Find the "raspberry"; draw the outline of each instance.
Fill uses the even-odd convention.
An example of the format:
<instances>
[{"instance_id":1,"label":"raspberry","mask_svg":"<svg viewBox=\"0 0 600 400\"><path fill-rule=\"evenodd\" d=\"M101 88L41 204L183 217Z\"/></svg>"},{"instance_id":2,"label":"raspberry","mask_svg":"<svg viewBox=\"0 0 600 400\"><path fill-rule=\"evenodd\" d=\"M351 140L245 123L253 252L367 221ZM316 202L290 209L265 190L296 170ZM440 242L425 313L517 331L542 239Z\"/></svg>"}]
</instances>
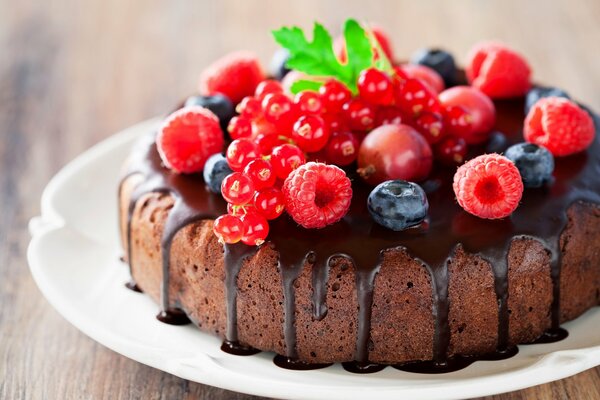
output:
<instances>
[{"instance_id":1,"label":"raspberry","mask_svg":"<svg viewBox=\"0 0 600 400\"><path fill-rule=\"evenodd\" d=\"M593 121L589 114L572 101L558 97L548 97L539 100L531 109L525 120L524 129L524 136L526 141L537 144L546 148L555 156L565 156L585 150L594 141L595 129Z\"/></svg>"},{"instance_id":2,"label":"raspberry","mask_svg":"<svg viewBox=\"0 0 600 400\"><path fill-rule=\"evenodd\" d=\"M453 188L459 205L466 211L481 218L492 219L503 218L510 215L517 207L521 199L524 187L519 171L515 165L506 157L496 154L485 154L477 157L459 167L454 177Z\"/></svg>"},{"instance_id":3,"label":"raspberry","mask_svg":"<svg viewBox=\"0 0 600 400\"><path fill-rule=\"evenodd\" d=\"M235 104L241 101L244 97L253 95L256 88L259 83L264 80L264 74L257 57L253 53L242 51L231 53L219 59L209 66L202 72L199 85L201 93L205 95L213 95L216 93L220 93L226 96Z\"/></svg>"},{"instance_id":4,"label":"raspberry","mask_svg":"<svg viewBox=\"0 0 600 400\"><path fill-rule=\"evenodd\" d=\"M343 170L338 167L321 163L309 162L292 171L285 181L282 189L285 198L287 211L295 222L306 228L321 228L339 221L347 212L350 206L352 195L351 182Z\"/></svg>"},{"instance_id":5,"label":"raspberry","mask_svg":"<svg viewBox=\"0 0 600 400\"><path fill-rule=\"evenodd\" d=\"M485 42L477 45L472 49L468 58L466 69L467 78L471 84L492 98L503 98L516 97L525 95L531 86L530 79L531 70L528 64L522 55L502 44L491 42Z\"/></svg>"},{"instance_id":6,"label":"raspberry","mask_svg":"<svg viewBox=\"0 0 600 400\"><path fill-rule=\"evenodd\" d=\"M223 134L219 124L219 120L214 113L207 109L199 106L191 106L180 109L168 116L162 125L157 136L157 148L161 158L166 167L178 173L191 173L201 171L210 156L221 151L224 143Z\"/></svg>"}]
</instances>

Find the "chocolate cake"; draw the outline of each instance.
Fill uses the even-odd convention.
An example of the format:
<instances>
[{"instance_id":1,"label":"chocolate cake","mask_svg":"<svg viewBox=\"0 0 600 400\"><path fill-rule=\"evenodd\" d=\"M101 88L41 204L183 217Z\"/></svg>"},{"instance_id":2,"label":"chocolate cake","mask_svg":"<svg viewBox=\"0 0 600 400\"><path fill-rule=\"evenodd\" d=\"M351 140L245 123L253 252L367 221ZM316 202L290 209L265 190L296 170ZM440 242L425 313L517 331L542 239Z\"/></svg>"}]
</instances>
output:
<instances>
[{"instance_id":1,"label":"chocolate cake","mask_svg":"<svg viewBox=\"0 0 600 400\"><path fill-rule=\"evenodd\" d=\"M530 67L519 53L497 42L476 45L463 72L457 71L451 54L437 49L419 53L410 68L395 63L385 32L347 20L342 37L334 42L324 27L315 23L314 40L309 42L299 28L283 28L273 33L286 52L274 76L285 77L282 83L264 78L258 60L247 52L232 53L207 68L201 76L201 95L188 99L184 107L168 116L161 127L139 139L126 163L119 191L120 231L132 279L126 286L145 293L160 304L159 321L176 325L190 322L223 339L223 350L240 356L273 351L278 366L295 369L319 368L340 361L350 372L375 372L387 365L410 371L439 373L459 369L478 359L501 359L515 355L521 343L557 341L569 334L559 326L600 303L600 139L597 120L557 88L531 88Z\"/></svg>"},{"instance_id":2,"label":"chocolate cake","mask_svg":"<svg viewBox=\"0 0 600 400\"><path fill-rule=\"evenodd\" d=\"M424 184L431 205L428 223L406 231L394 232L376 225L366 211L367 186L354 177L352 207L343 221L318 231L304 230L286 215L273 223L269 241L259 248L242 244L221 245L212 231L212 220L225 212L226 204L221 196L208 192L200 175L173 174L161 164L152 131L137 144L127 164L127 171L119 191L122 237L135 286L161 304L160 320L183 324L188 318L202 330L221 336L230 351L244 353L254 349L278 353L286 366L340 362L354 363L348 367L365 371L377 364L402 364L418 368L414 361L431 361L442 370L463 357L510 354L519 343L557 339L565 335L559 324L575 318L600 302L600 149L598 135L588 151L557 160L554 186L529 191L510 219L482 220L468 214L457 205L451 187L451 177L443 170L435 171ZM506 133L510 142L520 141L523 117L523 99L496 101L497 129Z\"/></svg>"}]
</instances>

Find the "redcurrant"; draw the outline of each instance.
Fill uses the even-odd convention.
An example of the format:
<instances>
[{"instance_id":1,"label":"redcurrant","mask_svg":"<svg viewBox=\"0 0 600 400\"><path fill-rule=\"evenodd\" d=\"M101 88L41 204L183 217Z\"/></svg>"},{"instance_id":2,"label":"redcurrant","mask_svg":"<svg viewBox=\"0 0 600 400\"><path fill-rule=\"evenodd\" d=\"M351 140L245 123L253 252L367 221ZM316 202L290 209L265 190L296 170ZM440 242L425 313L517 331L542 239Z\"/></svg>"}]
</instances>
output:
<instances>
[{"instance_id":1,"label":"redcurrant","mask_svg":"<svg viewBox=\"0 0 600 400\"><path fill-rule=\"evenodd\" d=\"M270 187L274 185L276 177L270 162L266 160L259 158L252 161L244 167L244 174L250 177L253 182L255 190L260 190L264 188Z\"/></svg>"},{"instance_id":2,"label":"redcurrant","mask_svg":"<svg viewBox=\"0 0 600 400\"><path fill-rule=\"evenodd\" d=\"M444 129L443 118L441 114L425 111L419 115L413 122L414 127L419 131L429 144L434 144L438 142L442 139L444 133Z\"/></svg>"},{"instance_id":3,"label":"redcurrant","mask_svg":"<svg viewBox=\"0 0 600 400\"><path fill-rule=\"evenodd\" d=\"M244 225L240 218L236 216L226 214L218 217L214 222L213 227L213 231L218 238L221 243L227 243L231 244L239 242L242 238L244 231Z\"/></svg>"},{"instance_id":4,"label":"redcurrant","mask_svg":"<svg viewBox=\"0 0 600 400\"><path fill-rule=\"evenodd\" d=\"M441 112L441 106L437 97L433 92L418 79L410 78L402 83L399 87L396 94L396 102L401 110L408 115L416 117L423 111L437 112Z\"/></svg>"},{"instance_id":5,"label":"redcurrant","mask_svg":"<svg viewBox=\"0 0 600 400\"><path fill-rule=\"evenodd\" d=\"M242 116L246 117L251 118L258 116L262 113L261 101L257 98L252 96L248 96L243 98L241 102L236 106L236 112Z\"/></svg>"},{"instance_id":6,"label":"redcurrant","mask_svg":"<svg viewBox=\"0 0 600 400\"><path fill-rule=\"evenodd\" d=\"M460 165L464 162L467 154L468 148L466 141L461 137L448 136L444 138L435 146L434 151L436 159L443 164L450 166Z\"/></svg>"},{"instance_id":7,"label":"redcurrant","mask_svg":"<svg viewBox=\"0 0 600 400\"><path fill-rule=\"evenodd\" d=\"M324 108L328 113L336 113L341 111L343 104L350 100L352 97L351 91L343 84L335 79L331 79L326 82L320 87L319 92L321 96Z\"/></svg>"},{"instance_id":8,"label":"redcurrant","mask_svg":"<svg viewBox=\"0 0 600 400\"><path fill-rule=\"evenodd\" d=\"M268 79L263 81L258 84L255 90L255 96L261 101L266 95L276 93L283 93L283 88L280 82L275 80Z\"/></svg>"},{"instance_id":9,"label":"redcurrant","mask_svg":"<svg viewBox=\"0 0 600 400\"><path fill-rule=\"evenodd\" d=\"M343 116L343 114L339 113L326 113L321 115L321 117L325 123L331 135L332 133L339 132L345 132L349 130L346 122Z\"/></svg>"},{"instance_id":10,"label":"redcurrant","mask_svg":"<svg viewBox=\"0 0 600 400\"><path fill-rule=\"evenodd\" d=\"M228 214L236 216L240 216L250 212L255 212L255 211L253 203L248 203L244 205L236 205L229 203L227 203L227 210Z\"/></svg>"},{"instance_id":11,"label":"redcurrant","mask_svg":"<svg viewBox=\"0 0 600 400\"><path fill-rule=\"evenodd\" d=\"M382 105L388 105L392 103L394 99L394 93L391 79L383 72L375 68L370 68L362 71L359 75L357 85L360 96L366 101L373 104Z\"/></svg>"},{"instance_id":12,"label":"redcurrant","mask_svg":"<svg viewBox=\"0 0 600 400\"><path fill-rule=\"evenodd\" d=\"M283 193L279 189L273 188L266 188L255 193L253 201L256 211L265 217L266 219L271 220L280 216L283 212L285 208L285 199Z\"/></svg>"},{"instance_id":13,"label":"redcurrant","mask_svg":"<svg viewBox=\"0 0 600 400\"><path fill-rule=\"evenodd\" d=\"M243 234L241 239L243 243L251 246L254 245L261 245L265 241L269 231L269 224L265 217L255 212L243 214L240 218L243 224Z\"/></svg>"},{"instance_id":14,"label":"redcurrant","mask_svg":"<svg viewBox=\"0 0 600 400\"><path fill-rule=\"evenodd\" d=\"M323 104L319 93L308 90L297 93L294 99L294 102L297 106L300 113L305 114L320 114L323 108Z\"/></svg>"},{"instance_id":15,"label":"redcurrant","mask_svg":"<svg viewBox=\"0 0 600 400\"><path fill-rule=\"evenodd\" d=\"M242 171L247 164L260 156L258 147L250 138L242 138L233 140L227 149L226 154L226 158L229 165L233 171Z\"/></svg>"},{"instance_id":16,"label":"redcurrant","mask_svg":"<svg viewBox=\"0 0 600 400\"><path fill-rule=\"evenodd\" d=\"M292 133L292 138L301 149L307 152L316 152L322 149L326 145L329 138L329 132L324 122L320 117L311 115L305 115L298 119L293 126Z\"/></svg>"},{"instance_id":17,"label":"redcurrant","mask_svg":"<svg viewBox=\"0 0 600 400\"><path fill-rule=\"evenodd\" d=\"M234 205L243 205L249 202L252 198L255 191L253 183L250 177L239 172L235 172L225 177L223 181L222 180L221 191L222 195L225 200Z\"/></svg>"},{"instance_id":18,"label":"redcurrant","mask_svg":"<svg viewBox=\"0 0 600 400\"><path fill-rule=\"evenodd\" d=\"M332 136L325 148L326 157L329 162L341 166L346 166L355 161L358 155L359 143L357 138L352 133L346 132L335 132Z\"/></svg>"},{"instance_id":19,"label":"redcurrant","mask_svg":"<svg viewBox=\"0 0 600 400\"><path fill-rule=\"evenodd\" d=\"M392 106L388 106L384 107L380 107L377 111L376 116L375 126L379 126L389 124L393 124L398 125L402 123L403 118L401 110L396 107Z\"/></svg>"},{"instance_id":20,"label":"redcurrant","mask_svg":"<svg viewBox=\"0 0 600 400\"><path fill-rule=\"evenodd\" d=\"M371 130L374 126L375 122L376 110L374 106L358 98L355 98L343 104L343 112L350 129L358 131L366 131Z\"/></svg>"},{"instance_id":21,"label":"redcurrant","mask_svg":"<svg viewBox=\"0 0 600 400\"><path fill-rule=\"evenodd\" d=\"M252 124L251 120L247 117L239 116L234 116L230 121L228 125L227 130L231 138L234 139L249 137L252 135Z\"/></svg>"},{"instance_id":22,"label":"redcurrant","mask_svg":"<svg viewBox=\"0 0 600 400\"><path fill-rule=\"evenodd\" d=\"M306 161L304 154L300 148L291 144L284 144L273 148L271 155L271 163L278 178L284 179L294 170L305 163Z\"/></svg>"},{"instance_id":23,"label":"redcurrant","mask_svg":"<svg viewBox=\"0 0 600 400\"><path fill-rule=\"evenodd\" d=\"M448 134L463 138L472 135L474 130L472 122L472 117L468 111L461 106L446 106L444 109L444 117L446 130Z\"/></svg>"}]
</instances>

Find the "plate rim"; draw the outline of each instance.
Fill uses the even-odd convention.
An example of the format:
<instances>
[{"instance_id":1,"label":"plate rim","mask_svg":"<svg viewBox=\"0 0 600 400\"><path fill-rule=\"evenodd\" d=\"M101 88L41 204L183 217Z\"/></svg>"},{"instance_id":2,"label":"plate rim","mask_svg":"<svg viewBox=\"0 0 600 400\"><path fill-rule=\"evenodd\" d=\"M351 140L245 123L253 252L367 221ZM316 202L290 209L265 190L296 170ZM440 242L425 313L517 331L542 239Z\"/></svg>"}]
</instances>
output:
<instances>
[{"instance_id":1,"label":"plate rim","mask_svg":"<svg viewBox=\"0 0 600 400\"><path fill-rule=\"evenodd\" d=\"M48 183L41 196L41 214L30 219L29 228L32 237L27 250L27 258L31 273L39 289L54 309L70 323L89 337L106 347L130 359L188 380L229 390L261 396L298 399L303 398L349 398L344 392L344 385L320 385L312 389L306 383L290 382L276 382L268 378L257 380L256 376L249 376L221 367L208 354L202 354L203 360L214 368L205 368L202 374L194 374L185 363L185 359L171 358L166 354L144 357L131 349L137 345L131 340L123 339L106 328L94 322L93 317L77 312L44 277L44 262L40 260L36 251L45 238L54 233L67 228L68 222L54 206L55 197L63 185L84 166L94 160L98 160L116 148L130 144L138 137L160 122L160 116L136 124L115 134L86 150L60 169ZM362 375L367 385L361 390L352 386L353 395L363 397L362 390L368 390L370 395L376 395L380 398L396 398L400 395L423 399L458 399L498 394L543 384L571 376L600 364L600 345L575 349L554 351L543 356L532 364L526 367L481 377L463 378L453 383L451 378L437 384L429 383L426 388L419 388L418 382L413 388L383 387L368 386L368 375ZM460 393L448 393L447 389L460 389ZM556 369L556 363L562 360L561 367ZM136 346L148 350L145 345ZM440 397L441 390L445 395ZM304 372L292 371L299 374Z\"/></svg>"}]
</instances>

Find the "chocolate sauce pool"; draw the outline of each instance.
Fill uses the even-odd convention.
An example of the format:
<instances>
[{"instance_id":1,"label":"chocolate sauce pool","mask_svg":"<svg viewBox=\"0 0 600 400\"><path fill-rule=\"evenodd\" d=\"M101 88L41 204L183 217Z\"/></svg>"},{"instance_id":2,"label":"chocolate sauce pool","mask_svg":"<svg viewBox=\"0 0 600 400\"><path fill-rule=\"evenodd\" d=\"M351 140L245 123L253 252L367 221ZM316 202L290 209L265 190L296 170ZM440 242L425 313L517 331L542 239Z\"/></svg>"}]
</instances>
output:
<instances>
[{"instance_id":1,"label":"chocolate sauce pool","mask_svg":"<svg viewBox=\"0 0 600 400\"><path fill-rule=\"evenodd\" d=\"M419 227L396 233L376 224L368 213L366 200L371 188L352 175L354 192L350 211L342 220L317 232L300 227L285 215L270 223L269 241L279 253L279 263L284 295L284 332L287 354L276 356L275 363L284 368L305 369L327 365L312 365L297 361L295 321L295 281L307 259L312 266L313 304L314 319L323 319L327 314L326 296L329 264L334 257L347 257L355 268L358 305L358 330L354 362L342 363L348 371L364 373L375 372L385 367L368 361L374 281L380 268L382 253L385 249L404 248L412 256L421 261L431 276L434 300L432 313L435 321L433 361L406 364L395 368L416 372L441 373L463 368L478 359L502 359L516 354L517 349L508 347L509 316L507 304L508 291L507 256L512 239L522 237L534 238L542 243L551 254L551 273L554 295L551 309L552 329L540 338L540 342L560 340L567 335L559 326L559 315L561 257L559 239L567 221L566 211L575 201L600 204L600 138L596 135L595 141L587 151L569 157L556 159L555 182L549 187L525 190L520 206L510 217L500 220L485 220L469 215L456 203L452 188L453 168L434 170L428 181L421 183L427 193L430 206L428 220ZM163 273L160 320L169 323L181 324L189 321L183 312L173 307L169 297L169 259L172 240L178 231L189 224L206 219L213 219L226 212L226 203L220 196L207 192L201 175L177 175L163 167L154 142L154 134L149 134L136 147L132 154L128 176L139 173L144 179L134 190L128 212L127 239L131 250L131 220L136 203L143 195L153 192L168 193L174 197L175 203L167 218L162 238ZM497 353L478 357L448 357L449 333L448 271L447 263L459 243L469 252L477 254L489 262L493 270L499 314ZM237 325L237 277L245 258L253 256L257 248L239 244L225 246L225 281L227 305L227 331L223 351L243 355L254 354L257 350L239 345ZM497 113L496 129L505 134L509 144L521 142L524 116L523 99L495 102ZM132 255L129 249L128 260L132 263ZM484 148L473 151L481 153Z\"/></svg>"}]
</instances>

